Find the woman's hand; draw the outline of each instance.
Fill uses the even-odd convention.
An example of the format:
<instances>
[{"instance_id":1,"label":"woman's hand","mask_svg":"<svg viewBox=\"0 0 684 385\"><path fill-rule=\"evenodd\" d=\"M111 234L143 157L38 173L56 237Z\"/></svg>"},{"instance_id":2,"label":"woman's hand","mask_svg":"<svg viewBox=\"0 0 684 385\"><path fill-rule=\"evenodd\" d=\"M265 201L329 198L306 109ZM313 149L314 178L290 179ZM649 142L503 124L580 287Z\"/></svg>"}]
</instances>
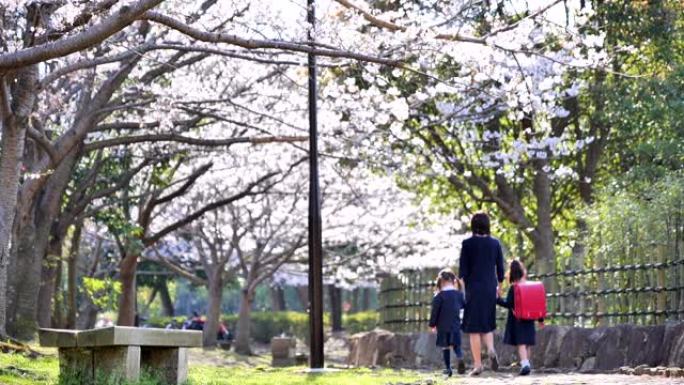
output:
<instances>
[{"instance_id":1,"label":"woman's hand","mask_svg":"<svg viewBox=\"0 0 684 385\"><path fill-rule=\"evenodd\" d=\"M437 330L436 331L436 327L431 327L430 330L432 334L436 334Z\"/></svg>"}]
</instances>

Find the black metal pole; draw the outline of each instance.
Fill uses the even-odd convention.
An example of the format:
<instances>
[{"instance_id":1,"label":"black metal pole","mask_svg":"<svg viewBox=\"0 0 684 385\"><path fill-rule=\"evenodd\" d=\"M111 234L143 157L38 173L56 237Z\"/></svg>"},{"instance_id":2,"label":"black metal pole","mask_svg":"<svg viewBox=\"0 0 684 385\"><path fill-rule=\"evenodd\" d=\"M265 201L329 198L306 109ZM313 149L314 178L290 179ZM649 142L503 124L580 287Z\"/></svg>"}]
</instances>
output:
<instances>
[{"instance_id":1,"label":"black metal pole","mask_svg":"<svg viewBox=\"0 0 684 385\"><path fill-rule=\"evenodd\" d=\"M318 161L317 136L317 81L316 58L314 54L308 54L308 65L309 79L308 84L309 100L309 160L310 170L308 248L309 246L309 306L310 328L310 368L315 369L324 368L324 353L323 342L324 338L323 321L323 288L322 265L322 235ZM315 15L314 0L307 0L307 20L310 26L308 34L309 41L313 43L314 37Z\"/></svg>"}]
</instances>

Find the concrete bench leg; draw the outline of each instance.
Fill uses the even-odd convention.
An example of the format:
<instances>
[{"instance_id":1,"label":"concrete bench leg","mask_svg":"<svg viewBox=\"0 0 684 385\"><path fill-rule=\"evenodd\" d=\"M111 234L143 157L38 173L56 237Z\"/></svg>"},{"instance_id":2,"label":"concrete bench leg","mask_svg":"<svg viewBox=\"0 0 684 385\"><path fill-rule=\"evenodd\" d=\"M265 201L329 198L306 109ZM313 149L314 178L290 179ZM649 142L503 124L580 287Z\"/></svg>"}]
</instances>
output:
<instances>
[{"instance_id":1,"label":"concrete bench leg","mask_svg":"<svg viewBox=\"0 0 684 385\"><path fill-rule=\"evenodd\" d=\"M186 383L188 375L188 367L187 363L188 357L188 353L187 348L144 347L142 349L142 365L143 369L161 377L166 383L176 385Z\"/></svg>"},{"instance_id":2,"label":"concrete bench leg","mask_svg":"<svg viewBox=\"0 0 684 385\"><path fill-rule=\"evenodd\" d=\"M58 350L60 371L60 377L63 379L70 379L75 380L79 383L84 384L92 384L94 380L93 376L94 372L93 368L92 351L91 349L78 348L59 348Z\"/></svg>"},{"instance_id":3,"label":"concrete bench leg","mask_svg":"<svg viewBox=\"0 0 684 385\"><path fill-rule=\"evenodd\" d=\"M100 374L106 376L119 376L123 379L130 381L136 381L140 379L141 361L141 348L138 346L114 346L110 347L101 347L93 350L93 366L96 371L96 376Z\"/></svg>"}]
</instances>

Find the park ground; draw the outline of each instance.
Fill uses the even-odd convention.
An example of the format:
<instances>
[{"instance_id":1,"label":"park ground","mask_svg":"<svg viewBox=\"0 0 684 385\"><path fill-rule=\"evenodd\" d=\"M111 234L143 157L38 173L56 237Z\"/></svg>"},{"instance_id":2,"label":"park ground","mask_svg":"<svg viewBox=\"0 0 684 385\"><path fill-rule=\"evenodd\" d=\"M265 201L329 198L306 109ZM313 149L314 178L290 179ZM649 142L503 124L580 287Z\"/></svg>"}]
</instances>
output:
<instances>
[{"instance_id":1,"label":"park ground","mask_svg":"<svg viewBox=\"0 0 684 385\"><path fill-rule=\"evenodd\" d=\"M189 385L211 385L216 384L263 385L340 385L344 384L365 385L419 385L464 384L500 385L511 384L559 384L563 385L576 384L653 384L684 383L660 377L614 375L610 374L541 373L528 377L520 377L510 372L486 373L480 378L456 377L446 380L437 372L423 371L380 369L346 369L342 368L323 374L308 374L305 367L274 369L269 366L269 357L265 355L246 357L237 356L230 352L196 350L191 351L190 362ZM15 385L58 385L59 366L55 351L45 350L40 358L30 358L17 354L0 354L0 384ZM152 385L156 383L142 381L138 385Z\"/></svg>"}]
</instances>

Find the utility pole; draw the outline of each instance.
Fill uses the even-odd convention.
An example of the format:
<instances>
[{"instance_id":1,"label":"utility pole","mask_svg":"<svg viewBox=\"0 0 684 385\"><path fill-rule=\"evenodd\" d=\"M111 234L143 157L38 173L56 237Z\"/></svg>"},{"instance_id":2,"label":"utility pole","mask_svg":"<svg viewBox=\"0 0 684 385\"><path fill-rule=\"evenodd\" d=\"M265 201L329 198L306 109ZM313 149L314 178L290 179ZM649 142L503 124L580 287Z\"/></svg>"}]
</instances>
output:
<instances>
[{"instance_id":1,"label":"utility pole","mask_svg":"<svg viewBox=\"0 0 684 385\"><path fill-rule=\"evenodd\" d=\"M310 369L320 369L324 367L324 358L323 301L322 252L322 229L318 162L317 129L317 79L316 56L310 52L308 56L308 71L309 75L308 84L309 140L309 158L310 174L308 232L309 272L309 308L310 330ZM315 15L314 0L307 0L307 20L309 24L308 39L313 48L315 21Z\"/></svg>"}]
</instances>

